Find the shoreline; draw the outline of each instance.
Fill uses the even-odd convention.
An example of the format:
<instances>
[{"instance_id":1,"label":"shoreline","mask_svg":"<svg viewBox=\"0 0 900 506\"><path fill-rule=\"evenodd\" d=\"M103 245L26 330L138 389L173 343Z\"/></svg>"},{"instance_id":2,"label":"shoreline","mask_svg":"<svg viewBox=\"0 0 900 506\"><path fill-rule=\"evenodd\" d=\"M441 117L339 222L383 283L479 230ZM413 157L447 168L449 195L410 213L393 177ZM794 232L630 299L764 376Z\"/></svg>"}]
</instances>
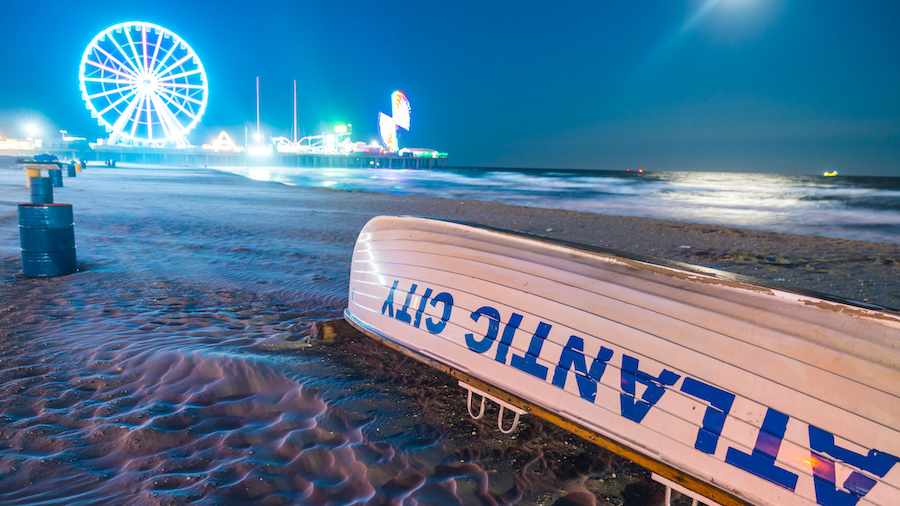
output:
<instances>
[{"instance_id":1,"label":"shoreline","mask_svg":"<svg viewBox=\"0 0 900 506\"><path fill-rule=\"evenodd\" d=\"M900 244L900 221L896 212L900 190L900 178L864 178L858 181L843 179L839 182L821 177L760 174L665 172L643 174L587 171L571 172L512 170L504 172L485 169L459 170L333 169L311 170L307 168L209 166L215 169L259 180L302 186L443 197L489 201L528 207L589 212L594 214L637 217L802 235L813 235L870 242Z\"/></svg>"}]
</instances>

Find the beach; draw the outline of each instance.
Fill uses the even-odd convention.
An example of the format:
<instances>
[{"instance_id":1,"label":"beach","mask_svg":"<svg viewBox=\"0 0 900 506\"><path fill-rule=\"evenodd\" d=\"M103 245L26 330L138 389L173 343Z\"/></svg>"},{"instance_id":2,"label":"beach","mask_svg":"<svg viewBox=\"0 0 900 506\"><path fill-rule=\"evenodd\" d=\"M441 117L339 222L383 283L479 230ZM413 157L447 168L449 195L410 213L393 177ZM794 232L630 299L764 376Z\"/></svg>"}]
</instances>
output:
<instances>
[{"instance_id":1,"label":"beach","mask_svg":"<svg viewBox=\"0 0 900 506\"><path fill-rule=\"evenodd\" d=\"M350 261L356 236L370 218L380 215L414 215L470 222L712 268L873 305L900 308L900 245L518 206L479 201L288 186L200 167L90 166L54 190L55 202L73 204L79 273L45 280L22 276L16 205L30 200L23 169L8 161L0 166L0 502L8 504L180 504L194 502L213 504L622 504L636 506L660 503L662 491L645 470L537 419L527 419L512 437L496 430L496 412L476 422L466 412L464 391L452 380L359 335L336 343L308 342L313 323L340 318L346 305Z\"/></svg>"}]
</instances>

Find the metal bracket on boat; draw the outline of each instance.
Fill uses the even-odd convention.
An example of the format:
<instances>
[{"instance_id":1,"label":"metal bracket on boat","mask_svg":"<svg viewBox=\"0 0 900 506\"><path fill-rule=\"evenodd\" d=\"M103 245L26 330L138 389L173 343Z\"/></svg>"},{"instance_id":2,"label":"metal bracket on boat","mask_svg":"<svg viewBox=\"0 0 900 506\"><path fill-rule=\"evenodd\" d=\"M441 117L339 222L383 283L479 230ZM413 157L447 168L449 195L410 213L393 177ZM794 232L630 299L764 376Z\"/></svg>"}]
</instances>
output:
<instances>
[{"instance_id":1,"label":"metal bracket on boat","mask_svg":"<svg viewBox=\"0 0 900 506\"><path fill-rule=\"evenodd\" d=\"M666 488L664 506L671 506L671 497L672 489L692 499L692 506L696 506L699 504L705 504L709 506L720 506L720 505L697 493L689 490L674 482L655 473L652 473L651 476L653 480L665 486Z\"/></svg>"},{"instance_id":2,"label":"metal bracket on boat","mask_svg":"<svg viewBox=\"0 0 900 506\"><path fill-rule=\"evenodd\" d=\"M473 387L459 380L459 385L468 391L467 404L467 409L471 417L476 420L480 419L484 413L484 405L485 399L489 399L497 403L500 407L498 418L498 427L501 432L505 434L510 434L515 430L519 422L521 414L527 414L527 410L518 407L510 404ZM507 431L503 427L503 418L504 410L509 410L515 413L515 417L512 425ZM482 397L480 410L477 416L472 412L472 396L473 392Z\"/></svg>"}]
</instances>

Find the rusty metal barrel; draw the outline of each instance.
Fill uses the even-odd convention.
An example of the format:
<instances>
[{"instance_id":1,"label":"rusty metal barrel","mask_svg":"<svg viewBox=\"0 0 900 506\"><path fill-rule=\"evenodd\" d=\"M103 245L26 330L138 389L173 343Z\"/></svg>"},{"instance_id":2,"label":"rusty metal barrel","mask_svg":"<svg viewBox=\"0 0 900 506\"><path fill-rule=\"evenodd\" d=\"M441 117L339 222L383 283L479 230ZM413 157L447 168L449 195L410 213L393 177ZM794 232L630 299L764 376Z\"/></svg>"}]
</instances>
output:
<instances>
[{"instance_id":1,"label":"rusty metal barrel","mask_svg":"<svg viewBox=\"0 0 900 506\"><path fill-rule=\"evenodd\" d=\"M51 178L33 177L29 178L31 197L31 203L35 204L44 203L53 203L53 190Z\"/></svg>"},{"instance_id":2,"label":"rusty metal barrel","mask_svg":"<svg viewBox=\"0 0 900 506\"><path fill-rule=\"evenodd\" d=\"M71 204L33 203L31 204L18 204L18 216L23 269L24 275L45 277L69 274L76 272L76 259L73 212Z\"/></svg>"},{"instance_id":3,"label":"rusty metal barrel","mask_svg":"<svg viewBox=\"0 0 900 506\"><path fill-rule=\"evenodd\" d=\"M48 174L51 181L51 186L55 188L59 187L63 187L63 182L62 169L61 165L48 167Z\"/></svg>"}]
</instances>

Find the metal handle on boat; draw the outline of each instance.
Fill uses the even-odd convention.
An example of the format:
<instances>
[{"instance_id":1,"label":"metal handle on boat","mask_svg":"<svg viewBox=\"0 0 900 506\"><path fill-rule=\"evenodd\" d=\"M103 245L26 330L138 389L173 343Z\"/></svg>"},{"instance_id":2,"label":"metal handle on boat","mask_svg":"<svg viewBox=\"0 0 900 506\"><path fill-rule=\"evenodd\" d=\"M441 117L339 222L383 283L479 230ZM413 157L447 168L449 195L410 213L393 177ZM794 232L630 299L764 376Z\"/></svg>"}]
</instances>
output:
<instances>
[{"instance_id":1,"label":"metal handle on boat","mask_svg":"<svg viewBox=\"0 0 900 506\"><path fill-rule=\"evenodd\" d=\"M672 488L666 485L665 500L664 505L667 506L672 506L671 501ZM692 506L698 506L699 502L698 503L698 499L694 498L692 500Z\"/></svg>"},{"instance_id":2,"label":"metal handle on boat","mask_svg":"<svg viewBox=\"0 0 900 506\"><path fill-rule=\"evenodd\" d=\"M459 380L459 385L468 391L467 400L467 409L471 417L476 420L480 419L484 413L484 403L485 399L489 399L497 403L500 407L498 419L498 427L501 432L505 434L510 434L516 429L522 414L527 414L527 410L518 407L510 404L473 387ZM504 430L503 425L503 418L504 410L509 410L515 413L515 417L512 425L508 430ZM482 398L480 411L476 417L473 413L471 407L473 392L479 394Z\"/></svg>"},{"instance_id":3,"label":"metal handle on boat","mask_svg":"<svg viewBox=\"0 0 900 506\"><path fill-rule=\"evenodd\" d=\"M509 434L513 432L516 428L519 422L520 414L522 414L517 411L512 426L509 430L504 430L502 421L503 419L504 406L501 405L498 417L498 427L501 432L505 434Z\"/></svg>"},{"instance_id":4,"label":"metal handle on boat","mask_svg":"<svg viewBox=\"0 0 900 506\"><path fill-rule=\"evenodd\" d=\"M470 415L473 419L478 420L483 416L485 407L484 402L486 397L482 396L481 401L481 407L478 416L475 416L472 412L471 407L472 395L473 391L470 389L468 389L467 408Z\"/></svg>"},{"instance_id":5,"label":"metal handle on boat","mask_svg":"<svg viewBox=\"0 0 900 506\"><path fill-rule=\"evenodd\" d=\"M655 481L665 486L666 488L664 506L671 506L671 493L673 489L686 496L692 499L692 506L697 506L700 504L704 504L712 506L721 506L716 503L701 495L687 489L653 472L650 477Z\"/></svg>"}]
</instances>

